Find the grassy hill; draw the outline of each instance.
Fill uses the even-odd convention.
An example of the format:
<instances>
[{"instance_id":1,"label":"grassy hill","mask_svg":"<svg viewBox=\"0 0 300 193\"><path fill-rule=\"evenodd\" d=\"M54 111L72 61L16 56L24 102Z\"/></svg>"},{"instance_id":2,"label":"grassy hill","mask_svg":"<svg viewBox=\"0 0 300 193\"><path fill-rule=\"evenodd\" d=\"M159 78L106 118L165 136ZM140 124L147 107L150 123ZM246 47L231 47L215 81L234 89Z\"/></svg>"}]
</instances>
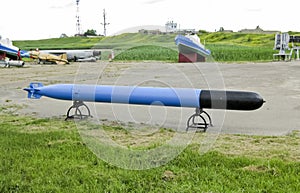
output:
<instances>
[{"instance_id":1,"label":"grassy hill","mask_svg":"<svg viewBox=\"0 0 300 193\"><path fill-rule=\"evenodd\" d=\"M169 34L151 35L136 33L125 33L117 36L99 37L95 37L91 38L87 37L77 37L59 38L38 40L26 41L15 41L14 44L22 49L27 50L38 48L42 50L47 49L113 49L118 53L116 54L123 53L119 58L121 60L142 60L166 60L177 61L178 53L174 40L176 34ZM273 53L277 53L273 49L275 34L249 34L233 32L233 33L214 32L212 33L205 33L199 34L201 41L207 48L211 50L213 59L217 61L227 62L232 61L271 61ZM163 47L170 50L162 53L164 54L167 52L170 56L164 57L160 56L162 55L157 49L157 47ZM129 56L123 51L130 51ZM133 50L137 50L135 54ZM145 56L145 53L150 55ZM143 51L139 48L145 49ZM131 56L135 56L132 59ZM139 54L143 53L142 56Z\"/></svg>"},{"instance_id":2,"label":"grassy hill","mask_svg":"<svg viewBox=\"0 0 300 193\"><path fill-rule=\"evenodd\" d=\"M237 45L242 46L257 47L268 47L273 48L275 38L275 34L255 34L235 33L228 33L216 32L214 33L206 33L200 36L201 38L205 40L207 44L216 44Z\"/></svg>"},{"instance_id":3,"label":"grassy hill","mask_svg":"<svg viewBox=\"0 0 300 193\"><path fill-rule=\"evenodd\" d=\"M101 37L97 38L77 37L69 37L67 38L54 38L50 39L34 40L16 41L12 42L18 47L24 50L27 50L39 48L40 50L57 49L87 49L91 48L98 42L102 39Z\"/></svg>"},{"instance_id":4,"label":"grassy hill","mask_svg":"<svg viewBox=\"0 0 300 193\"><path fill-rule=\"evenodd\" d=\"M119 35L115 36L99 37L76 37L58 38L38 40L14 41L14 44L22 49L27 50L34 49L38 48L42 50L45 49L88 49L92 48L99 49L126 49L131 48L137 46L147 45L168 46L175 46L174 40L175 36L174 34L170 35L148 35L137 33L126 33Z\"/></svg>"}]
</instances>

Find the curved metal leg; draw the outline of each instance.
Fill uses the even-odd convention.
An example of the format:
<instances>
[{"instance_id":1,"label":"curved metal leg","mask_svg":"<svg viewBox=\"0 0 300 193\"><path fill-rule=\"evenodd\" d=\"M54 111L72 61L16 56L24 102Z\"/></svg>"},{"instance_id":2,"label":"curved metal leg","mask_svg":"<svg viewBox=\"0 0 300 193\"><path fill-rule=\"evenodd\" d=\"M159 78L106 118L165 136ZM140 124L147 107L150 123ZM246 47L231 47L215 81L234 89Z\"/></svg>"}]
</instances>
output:
<instances>
[{"instance_id":1,"label":"curved metal leg","mask_svg":"<svg viewBox=\"0 0 300 193\"><path fill-rule=\"evenodd\" d=\"M212 121L210 116L207 112L202 110L202 114L203 112L207 117L209 121L209 126L213 127L211 126L213 126Z\"/></svg>"},{"instance_id":2,"label":"curved metal leg","mask_svg":"<svg viewBox=\"0 0 300 193\"><path fill-rule=\"evenodd\" d=\"M186 130L187 132L190 128L194 128L198 130L200 130L199 129L204 131L205 133L208 127L208 126L212 126L212 123L210 115L202 109L198 108L196 108L195 113L191 116L189 118L187 122L187 126ZM206 117L207 117L208 121L202 116L203 112Z\"/></svg>"},{"instance_id":3,"label":"curved metal leg","mask_svg":"<svg viewBox=\"0 0 300 193\"><path fill-rule=\"evenodd\" d=\"M73 101L73 105L69 108L67 112L67 116L65 120L72 119L85 119L89 117L91 117L90 110L87 105L82 102L84 101ZM74 109L74 113L75 114L71 115L70 114L73 109ZM85 112L86 110L86 114L83 114L83 112ZM81 107L81 111L80 109Z\"/></svg>"}]
</instances>

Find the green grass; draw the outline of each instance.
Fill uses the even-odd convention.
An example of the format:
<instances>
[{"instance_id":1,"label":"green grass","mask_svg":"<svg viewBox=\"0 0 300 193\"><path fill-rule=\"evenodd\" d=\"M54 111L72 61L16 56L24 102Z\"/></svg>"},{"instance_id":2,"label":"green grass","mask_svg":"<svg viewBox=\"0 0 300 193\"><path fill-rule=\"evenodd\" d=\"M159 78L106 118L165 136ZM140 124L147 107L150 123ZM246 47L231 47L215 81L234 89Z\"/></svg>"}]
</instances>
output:
<instances>
[{"instance_id":1,"label":"green grass","mask_svg":"<svg viewBox=\"0 0 300 193\"><path fill-rule=\"evenodd\" d=\"M139 46L131 48L120 53L116 55L115 60L123 60L121 61L135 60L139 61L144 60L148 60L167 61L176 62L178 59L178 54L177 50L175 50L165 47L150 45L147 45L143 46Z\"/></svg>"},{"instance_id":2,"label":"green grass","mask_svg":"<svg viewBox=\"0 0 300 193\"><path fill-rule=\"evenodd\" d=\"M119 49L123 50L125 49L129 49L138 46L151 45L169 47L174 47L176 48L174 40L176 35L175 34L163 35L153 35L149 34L149 35L137 33L125 33L115 36L109 36L104 38L99 42L95 46L95 48L112 48L117 50Z\"/></svg>"},{"instance_id":3,"label":"green grass","mask_svg":"<svg viewBox=\"0 0 300 193\"><path fill-rule=\"evenodd\" d=\"M92 48L97 49L111 49L122 50L131 48L136 46L147 45L172 46L174 47L174 41L175 35L148 35L136 33L127 33L115 36L99 37L92 38L86 37L75 37L61 38L57 38L38 40L16 41L13 42L14 44L22 49L27 50L34 49L38 48L42 50L45 49L88 49Z\"/></svg>"},{"instance_id":4,"label":"green grass","mask_svg":"<svg viewBox=\"0 0 300 193\"><path fill-rule=\"evenodd\" d=\"M262 46L263 47L269 47L273 48L274 44L275 36L275 34L254 34L256 33L250 34L240 33L236 32L232 33L214 32L216 33L205 33L201 35L200 34L200 38L208 44L219 44L236 45L247 46L258 47Z\"/></svg>"},{"instance_id":5,"label":"green grass","mask_svg":"<svg viewBox=\"0 0 300 193\"><path fill-rule=\"evenodd\" d=\"M60 118L35 118L15 115L13 109L18 107L1 107L0 122L0 192L299 192L300 188L300 151L299 144L300 136L298 132L291 133L290 135L278 137L231 135L220 135L213 149L203 155L199 153L199 144L206 134L197 133L193 141L178 157L166 164L156 168L138 171L122 169L109 164L96 157L82 140L74 122L67 122ZM159 146L163 138L172 136L175 132L165 129L161 129L152 135L144 136L143 143L125 129L119 126L111 126L107 125L102 128L112 139L121 144L129 147L133 144L134 148L149 148Z\"/></svg>"},{"instance_id":6,"label":"green grass","mask_svg":"<svg viewBox=\"0 0 300 193\"><path fill-rule=\"evenodd\" d=\"M13 42L16 46L24 50L27 50L39 48L40 50L53 49L88 49L92 47L99 42L102 38L102 37L95 38L81 37L69 37L67 38L57 38L47 39L35 40L15 41Z\"/></svg>"},{"instance_id":7,"label":"green grass","mask_svg":"<svg viewBox=\"0 0 300 193\"><path fill-rule=\"evenodd\" d=\"M223 62L228 62L237 61L241 62L246 61L271 61L273 58L273 54L279 52L273 50L269 47L254 47L238 45L208 44L206 47L212 51L212 56L216 61Z\"/></svg>"},{"instance_id":8,"label":"green grass","mask_svg":"<svg viewBox=\"0 0 300 193\"><path fill-rule=\"evenodd\" d=\"M118 56L117 59L122 60L150 60L173 61L178 61L178 52L174 40L176 34L171 34L151 35L136 33L126 33L114 36L90 38L86 37L79 37L59 38L39 40L29 41L15 41L14 44L22 49L27 50L38 48L41 49L104 49L114 49L117 56L120 52L122 56ZM279 52L273 50L275 34L259 34L229 33L216 32L212 33L207 33L199 34L202 43L206 45L207 48L211 50L213 59L218 62L245 61L259 62L262 61L272 61L273 57L273 54ZM291 35L300 35L296 32L290 32ZM169 48L172 52L168 51L164 48Z\"/></svg>"}]
</instances>

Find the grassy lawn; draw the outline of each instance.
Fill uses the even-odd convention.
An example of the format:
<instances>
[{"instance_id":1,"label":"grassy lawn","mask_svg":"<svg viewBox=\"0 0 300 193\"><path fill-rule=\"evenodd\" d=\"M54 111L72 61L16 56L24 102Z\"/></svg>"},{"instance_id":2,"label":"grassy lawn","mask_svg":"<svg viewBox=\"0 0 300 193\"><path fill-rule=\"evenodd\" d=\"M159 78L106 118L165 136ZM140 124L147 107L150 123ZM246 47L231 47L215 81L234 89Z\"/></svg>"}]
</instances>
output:
<instances>
[{"instance_id":1,"label":"grassy lawn","mask_svg":"<svg viewBox=\"0 0 300 193\"><path fill-rule=\"evenodd\" d=\"M174 41L176 34L169 34L151 35L136 33L126 33L114 36L90 38L86 37L76 37L60 38L37 40L19 41L15 41L14 44L22 49L27 50L39 48L40 50L47 49L114 49L117 56L120 54L122 55L116 58L118 60L136 60L140 61L147 60L178 61L178 51ZM199 34L202 43L206 45L207 48L211 50L213 59L218 62L249 61L253 62L272 61L274 52L275 54L279 51L273 50L275 34L248 34L233 32L235 33L228 33L214 32L212 33L205 33ZM166 52L166 48L173 51ZM290 33L294 35L298 33ZM161 52L159 51L165 49Z\"/></svg>"},{"instance_id":2,"label":"grassy lawn","mask_svg":"<svg viewBox=\"0 0 300 193\"><path fill-rule=\"evenodd\" d=\"M0 107L0 116L0 192L300 192L300 134L296 132L281 137L265 136L220 135L213 148L204 154L199 154L199 145L206 134L197 133L189 146L173 160L159 167L145 170L125 170L100 160L87 146L83 141L74 122L70 121L64 121L60 118L36 118L25 116L18 116L13 113L6 113L16 107ZM108 134L115 141L130 148L143 148L148 149L153 147L153 140L159 146L155 140L163 141L163 138L173 135L174 131L166 129L162 129L148 136L141 143L124 128L105 125L100 128Z\"/></svg>"}]
</instances>

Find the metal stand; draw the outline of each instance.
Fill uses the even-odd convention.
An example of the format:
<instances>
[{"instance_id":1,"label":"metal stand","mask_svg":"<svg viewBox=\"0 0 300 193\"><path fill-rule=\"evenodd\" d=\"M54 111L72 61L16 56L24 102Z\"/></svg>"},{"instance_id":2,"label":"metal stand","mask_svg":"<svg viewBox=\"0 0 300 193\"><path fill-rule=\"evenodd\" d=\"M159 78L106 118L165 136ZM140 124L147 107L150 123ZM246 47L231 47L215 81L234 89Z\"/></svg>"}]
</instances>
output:
<instances>
[{"instance_id":1,"label":"metal stand","mask_svg":"<svg viewBox=\"0 0 300 193\"><path fill-rule=\"evenodd\" d=\"M202 109L200 108L196 108L195 113L191 116L189 118L187 122L187 126L186 131L187 131L191 128L196 128L198 130L203 130L203 132L207 132L206 131L208 127L209 126L213 126L211 118L209 114ZM207 121L205 118L205 117L208 119ZM203 114L204 116L202 116Z\"/></svg>"},{"instance_id":2,"label":"metal stand","mask_svg":"<svg viewBox=\"0 0 300 193\"><path fill-rule=\"evenodd\" d=\"M67 116L65 120L72 119L85 119L89 117L92 117L90 113L90 110L86 104L85 105L83 101L73 101L73 105L69 108L67 112ZM73 115L70 115L72 109L74 109L74 111L75 111ZM84 114L85 113L87 114Z\"/></svg>"},{"instance_id":3,"label":"metal stand","mask_svg":"<svg viewBox=\"0 0 300 193\"><path fill-rule=\"evenodd\" d=\"M187 132L190 128L194 128L198 130L203 130L201 131L206 132L208 126L213 126L211 118L209 114L201 108L196 108L194 114L190 116L187 122L187 126L186 130ZM78 120L89 118L87 117L92 117L90 111L90 110L86 104L85 105L83 101L73 101L73 105L68 109L67 114L65 119L66 121L69 119L80 119ZM74 109L74 114L70 115L70 114L73 109Z\"/></svg>"}]
</instances>

